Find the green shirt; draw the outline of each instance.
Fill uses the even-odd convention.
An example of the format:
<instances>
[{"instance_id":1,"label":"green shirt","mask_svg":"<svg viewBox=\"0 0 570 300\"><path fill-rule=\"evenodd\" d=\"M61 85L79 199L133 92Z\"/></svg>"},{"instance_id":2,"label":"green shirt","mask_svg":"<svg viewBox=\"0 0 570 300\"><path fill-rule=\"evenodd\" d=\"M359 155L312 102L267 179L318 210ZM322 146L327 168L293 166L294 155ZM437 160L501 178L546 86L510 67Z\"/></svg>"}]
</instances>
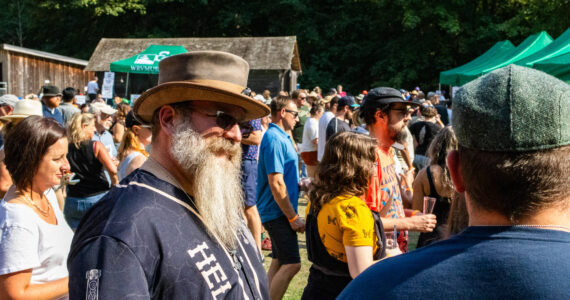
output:
<instances>
[{"instance_id":1,"label":"green shirt","mask_svg":"<svg viewBox=\"0 0 570 300\"><path fill-rule=\"evenodd\" d=\"M299 123L298 121L292 131L292 133L294 140L296 144L301 144L302 142L303 133L304 127L306 121L310 116L310 111L311 107L310 106L305 104L299 108L298 107L299 119Z\"/></svg>"}]
</instances>

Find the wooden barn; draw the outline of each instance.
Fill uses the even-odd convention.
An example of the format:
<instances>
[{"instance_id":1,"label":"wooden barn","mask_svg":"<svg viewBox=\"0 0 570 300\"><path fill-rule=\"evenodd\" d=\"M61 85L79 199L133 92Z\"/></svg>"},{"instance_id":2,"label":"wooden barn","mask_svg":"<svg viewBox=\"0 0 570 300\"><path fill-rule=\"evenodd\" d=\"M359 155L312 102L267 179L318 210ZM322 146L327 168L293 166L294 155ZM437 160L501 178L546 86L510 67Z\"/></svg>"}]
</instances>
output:
<instances>
[{"instance_id":1,"label":"wooden barn","mask_svg":"<svg viewBox=\"0 0 570 300\"><path fill-rule=\"evenodd\" d=\"M103 72L110 71L110 63L136 55L151 45L174 45L183 46L189 52L201 50L214 50L228 52L242 57L249 63L250 71L248 85L252 90L259 93L268 88L274 97L281 90L290 91L296 88L297 78L301 71L301 65L297 43L295 35L284 37L251 37L229 38L159 38L137 39L111 39L105 38L101 39L84 70L97 72L100 87L102 86ZM129 74L129 81L128 94L139 94L147 89L156 85L158 81L158 75ZM124 97L125 93L126 73L116 73L114 86L115 94Z\"/></svg>"},{"instance_id":2,"label":"wooden barn","mask_svg":"<svg viewBox=\"0 0 570 300\"><path fill-rule=\"evenodd\" d=\"M92 72L85 72L84 69L87 65L87 61L55 54L21 47L5 44L1 44L0 49L0 82L3 82L1 93L9 93L17 96L22 97L30 93L39 93L41 88L48 79L51 85L57 86L61 89L68 87L72 87L82 91L93 74Z\"/></svg>"}]
</instances>

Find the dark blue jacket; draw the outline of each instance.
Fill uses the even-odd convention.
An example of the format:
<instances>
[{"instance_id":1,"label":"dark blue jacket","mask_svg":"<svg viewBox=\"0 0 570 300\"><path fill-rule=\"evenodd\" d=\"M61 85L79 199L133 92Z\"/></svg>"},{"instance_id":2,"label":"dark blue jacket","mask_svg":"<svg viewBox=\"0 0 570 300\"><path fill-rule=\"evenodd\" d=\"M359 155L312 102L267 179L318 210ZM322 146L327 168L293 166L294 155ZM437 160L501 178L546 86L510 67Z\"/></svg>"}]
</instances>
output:
<instances>
[{"instance_id":1,"label":"dark blue jacket","mask_svg":"<svg viewBox=\"0 0 570 300\"><path fill-rule=\"evenodd\" d=\"M68 261L70 299L261 299L268 299L268 282L262 263L262 257L245 225L242 231L238 232L239 245L235 254L225 250L207 234L197 214L192 200L182 191L167 181L164 171L159 171L156 161L148 160L140 169L135 171L114 188L95 206L89 211L80 224L74 238Z\"/></svg>"}]
</instances>

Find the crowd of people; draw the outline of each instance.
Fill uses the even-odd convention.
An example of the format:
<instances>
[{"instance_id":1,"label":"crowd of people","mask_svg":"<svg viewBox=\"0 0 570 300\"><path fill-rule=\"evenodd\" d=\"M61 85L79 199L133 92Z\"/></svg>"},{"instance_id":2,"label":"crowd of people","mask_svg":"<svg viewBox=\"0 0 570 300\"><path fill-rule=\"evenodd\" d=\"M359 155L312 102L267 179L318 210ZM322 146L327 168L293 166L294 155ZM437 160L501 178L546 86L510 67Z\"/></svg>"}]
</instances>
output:
<instances>
[{"instance_id":1,"label":"crowd of people","mask_svg":"<svg viewBox=\"0 0 570 300\"><path fill-rule=\"evenodd\" d=\"M410 92L382 86L351 96L340 85L323 93L322 89L283 91L273 97L268 89L259 94L247 88L248 64L241 58L225 52L198 51L169 57L160 62L159 84L143 93L133 105L120 97L107 101L98 98L96 78L88 83L89 98L84 106L76 105L74 89L45 85L37 99L20 99L12 94L0 97L1 144L0 149L0 294L2 299L124 299L180 299L229 298L282 299L291 281L302 268L298 234L305 234L310 271L301 299L410 298L516 298L569 299L567 275L570 270L570 181L568 176L570 143L570 86L540 71L514 66L503 67L463 86L452 100L439 91L424 93L418 86ZM298 215L299 199L308 200L305 215ZM417 238L416 250L408 249L411 236ZM263 259L271 259L266 272ZM261 250L272 251L266 258Z\"/></svg>"}]
</instances>

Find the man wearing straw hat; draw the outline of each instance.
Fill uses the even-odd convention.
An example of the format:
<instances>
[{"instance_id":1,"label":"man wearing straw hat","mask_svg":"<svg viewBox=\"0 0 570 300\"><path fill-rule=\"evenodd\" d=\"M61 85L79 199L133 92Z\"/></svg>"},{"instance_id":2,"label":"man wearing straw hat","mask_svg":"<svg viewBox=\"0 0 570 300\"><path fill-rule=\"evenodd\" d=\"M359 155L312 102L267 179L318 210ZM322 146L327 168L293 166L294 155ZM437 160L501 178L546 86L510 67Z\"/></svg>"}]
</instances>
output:
<instances>
[{"instance_id":1,"label":"man wearing straw hat","mask_svg":"<svg viewBox=\"0 0 570 300\"><path fill-rule=\"evenodd\" d=\"M246 87L249 66L245 60L229 53L213 51L197 51L169 57L161 61L159 67L159 85L144 92L134 105L135 116L144 124L151 124L153 133L150 157L142 166L124 179L90 210L81 222L73 242L68 262L70 274L70 299L104 299L264 299L268 298L267 278L262 263L262 256L243 220L243 205L240 181L241 133L238 122L259 118L269 114L269 107L241 93Z\"/></svg>"},{"instance_id":2,"label":"man wearing straw hat","mask_svg":"<svg viewBox=\"0 0 570 300\"><path fill-rule=\"evenodd\" d=\"M365 271L346 288L339 299L365 299L369 298L404 299L570 299L570 258L570 158L570 86L554 77L533 69L510 65L487 74L461 87L454 100L452 121L460 148L448 154L447 163L456 191L464 195L469 217L469 227L455 236L412 252L382 261ZM373 280L381 280L380 284L370 285Z\"/></svg>"}]
</instances>

